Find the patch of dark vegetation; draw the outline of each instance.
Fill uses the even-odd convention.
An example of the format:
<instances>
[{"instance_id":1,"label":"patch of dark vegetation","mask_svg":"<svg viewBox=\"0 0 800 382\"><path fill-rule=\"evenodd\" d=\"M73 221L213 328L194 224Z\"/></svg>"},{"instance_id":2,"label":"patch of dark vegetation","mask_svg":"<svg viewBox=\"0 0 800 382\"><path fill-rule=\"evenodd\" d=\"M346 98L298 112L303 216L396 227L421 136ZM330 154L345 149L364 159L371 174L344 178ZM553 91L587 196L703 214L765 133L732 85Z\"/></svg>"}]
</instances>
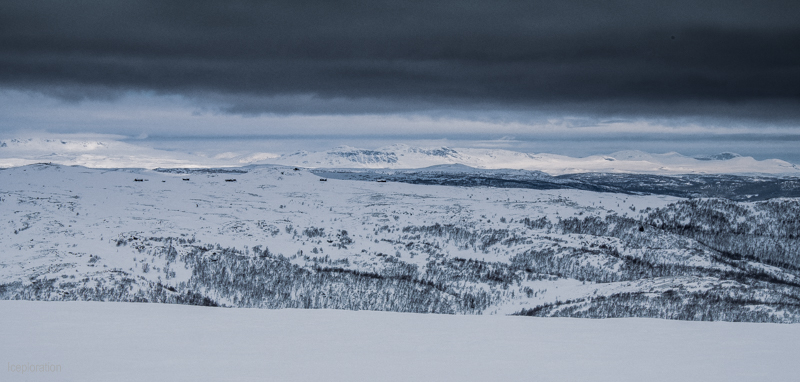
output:
<instances>
[{"instance_id":1,"label":"patch of dark vegetation","mask_svg":"<svg viewBox=\"0 0 800 382\"><path fill-rule=\"evenodd\" d=\"M517 315L544 317L615 318L636 317L645 317L678 320L707 321L725 321L787 323L800 323L800 304L796 299L790 298L766 299L757 297L755 293L750 293L738 291L732 295L724 291L714 290L692 293L671 290L661 293L620 293L611 295L552 303L520 311Z\"/></svg>"}]
</instances>

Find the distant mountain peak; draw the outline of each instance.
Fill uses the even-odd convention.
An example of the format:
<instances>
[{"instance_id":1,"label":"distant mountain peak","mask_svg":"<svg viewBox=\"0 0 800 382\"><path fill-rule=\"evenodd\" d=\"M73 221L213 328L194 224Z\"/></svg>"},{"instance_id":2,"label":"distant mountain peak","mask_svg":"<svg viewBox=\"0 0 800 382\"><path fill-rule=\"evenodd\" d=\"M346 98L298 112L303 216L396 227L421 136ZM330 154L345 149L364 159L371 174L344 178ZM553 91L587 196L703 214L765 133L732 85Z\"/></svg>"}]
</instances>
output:
<instances>
[{"instance_id":1,"label":"distant mountain peak","mask_svg":"<svg viewBox=\"0 0 800 382\"><path fill-rule=\"evenodd\" d=\"M397 155L395 153L376 150L360 149L354 148L347 146L342 146L329 151L328 153L333 156L342 158L353 163L372 164L388 164L397 163L398 159Z\"/></svg>"},{"instance_id":2,"label":"distant mountain peak","mask_svg":"<svg viewBox=\"0 0 800 382\"><path fill-rule=\"evenodd\" d=\"M649 153L643 151L637 150L625 150L621 151L618 151L605 156L611 158L618 160L636 160L651 159L653 155Z\"/></svg>"},{"instance_id":3,"label":"distant mountain peak","mask_svg":"<svg viewBox=\"0 0 800 382\"><path fill-rule=\"evenodd\" d=\"M444 146L436 148L412 148L408 150L411 152L418 153L430 156L441 157L454 157L459 153L455 150Z\"/></svg>"},{"instance_id":4,"label":"distant mountain peak","mask_svg":"<svg viewBox=\"0 0 800 382\"><path fill-rule=\"evenodd\" d=\"M30 150L52 150L50 149L85 151L108 147L110 143L96 140L68 140L58 139L36 138L12 138L12 139L0 141L0 147L15 148Z\"/></svg>"},{"instance_id":5,"label":"distant mountain peak","mask_svg":"<svg viewBox=\"0 0 800 382\"><path fill-rule=\"evenodd\" d=\"M716 160L723 161L732 159L742 157L741 155L735 153L727 152L722 153L714 154L712 155L694 157L696 158L694 159L706 161Z\"/></svg>"}]
</instances>

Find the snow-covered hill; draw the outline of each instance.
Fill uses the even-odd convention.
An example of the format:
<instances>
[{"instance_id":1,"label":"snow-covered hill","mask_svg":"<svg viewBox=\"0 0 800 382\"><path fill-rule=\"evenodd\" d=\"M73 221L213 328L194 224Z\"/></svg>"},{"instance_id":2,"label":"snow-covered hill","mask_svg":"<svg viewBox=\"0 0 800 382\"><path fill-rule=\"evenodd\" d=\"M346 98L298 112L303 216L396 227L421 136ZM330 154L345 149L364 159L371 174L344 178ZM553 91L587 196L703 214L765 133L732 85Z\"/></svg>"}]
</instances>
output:
<instances>
[{"instance_id":1,"label":"snow-covered hill","mask_svg":"<svg viewBox=\"0 0 800 382\"><path fill-rule=\"evenodd\" d=\"M373 168L406 169L458 164L481 169L520 169L545 172L552 175L594 172L660 174L747 174L800 175L800 166L776 159L759 160L730 153L724 153L695 158L684 156L677 153L651 154L639 151L626 151L578 158L544 153L533 154L493 149L435 147L422 148L399 144L372 150L341 146L326 151L312 152L302 151L280 155L262 152L228 152L212 155L203 155L161 150L113 140L78 140L29 138L25 139L9 139L0 141L0 167L10 167L36 163L50 163L101 168L233 167L251 164L277 164L310 168Z\"/></svg>"},{"instance_id":2,"label":"snow-covered hill","mask_svg":"<svg viewBox=\"0 0 800 382\"><path fill-rule=\"evenodd\" d=\"M591 317L656 317L697 320L800 322L800 240L796 235L800 228L800 200L777 199L760 202L738 202L714 199L690 200L669 196L585 191L426 185L325 179L305 170L279 166L254 166L224 169L93 169L52 165L33 165L0 170L0 299L138 301L268 308L328 308L411 312Z\"/></svg>"}]
</instances>

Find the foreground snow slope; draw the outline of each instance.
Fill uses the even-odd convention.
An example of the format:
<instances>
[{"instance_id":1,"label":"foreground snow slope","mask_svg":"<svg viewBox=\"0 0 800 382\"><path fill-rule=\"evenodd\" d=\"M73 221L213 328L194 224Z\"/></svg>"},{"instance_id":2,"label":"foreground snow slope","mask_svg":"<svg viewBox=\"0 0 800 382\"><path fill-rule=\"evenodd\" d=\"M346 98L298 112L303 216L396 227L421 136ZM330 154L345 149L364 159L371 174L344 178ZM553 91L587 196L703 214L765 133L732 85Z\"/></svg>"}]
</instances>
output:
<instances>
[{"instance_id":1,"label":"foreground snow slope","mask_svg":"<svg viewBox=\"0 0 800 382\"><path fill-rule=\"evenodd\" d=\"M1 370L3 381L339 381L485 381L496 380L577 381L793 381L800 372L800 364L796 362L800 331L799 325L688 322L645 319L582 320L517 317L428 315L362 311L229 309L160 304L0 301L0 359L10 364L41 363L61 365L61 372L24 374Z\"/></svg>"}]
</instances>

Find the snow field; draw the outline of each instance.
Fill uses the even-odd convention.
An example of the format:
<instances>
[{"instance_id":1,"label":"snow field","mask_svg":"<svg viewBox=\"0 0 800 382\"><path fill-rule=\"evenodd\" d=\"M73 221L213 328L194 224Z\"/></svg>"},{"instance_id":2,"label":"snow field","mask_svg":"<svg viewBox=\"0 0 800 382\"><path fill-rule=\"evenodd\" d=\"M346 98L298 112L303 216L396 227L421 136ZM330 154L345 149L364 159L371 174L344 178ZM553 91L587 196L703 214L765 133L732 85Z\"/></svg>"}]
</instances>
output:
<instances>
[{"instance_id":1,"label":"snow field","mask_svg":"<svg viewBox=\"0 0 800 382\"><path fill-rule=\"evenodd\" d=\"M0 360L10 364L45 363L61 365L60 373L20 373L1 370L3 381L224 381L478 381L501 380L573 381L795 381L800 370L800 363L796 362L800 331L799 325L672 321L651 319L613 319L601 320L491 316L429 315L363 311L226 309L162 304L0 301Z\"/></svg>"}]
</instances>

